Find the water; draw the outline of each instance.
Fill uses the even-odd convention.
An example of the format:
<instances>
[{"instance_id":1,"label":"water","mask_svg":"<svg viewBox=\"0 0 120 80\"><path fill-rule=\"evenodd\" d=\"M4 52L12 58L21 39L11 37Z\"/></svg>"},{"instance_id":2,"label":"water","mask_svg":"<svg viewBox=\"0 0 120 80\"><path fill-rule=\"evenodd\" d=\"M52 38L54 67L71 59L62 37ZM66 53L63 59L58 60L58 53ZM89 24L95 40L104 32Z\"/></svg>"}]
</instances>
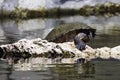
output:
<instances>
[{"instance_id":1,"label":"water","mask_svg":"<svg viewBox=\"0 0 120 80\"><path fill-rule=\"evenodd\" d=\"M0 61L0 76L1 80L118 80L120 79L119 74L120 76L120 65L119 61L105 60L95 60L84 64L74 63L73 64L72 59L67 59L69 58L63 59L62 58L62 61L57 62L53 59L54 60L43 58L35 59L31 59L33 60L29 62L25 62L22 64L14 64L14 67L10 66L4 62ZM39 62L35 60L37 60L42 60ZM63 61L64 61L65 62L61 62ZM34 62L35 61L37 62Z\"/></svg>"},{"instance_id":2,"label":"water","mask_svg":"<svg viewBox=\"0 0 120 80\"><path fill-rule=\"evenodd\" d=\"M4 60L0 60L0 80L118 80L120 79L119 74L120 76L120 64L119 60L101 60L99 59L90 61L90 62L83 64L78 63L75 61L79 58L60 58L56 59L44 58L31 58L27 60L21 60L21 62L15 63L11 65L6 61ZM19 20L0 20L0 44L4 44L11 43L18 41L20 39L24 38L31 39L40 37L40 38L44 39L49 33L49 32L53 30L55 26L62 24L69 23L75 23L77 22L84 23L96 29L96 36L93 42L91 43L89 43L89 45L95 48L100 47L109 46L107 47L112 47L116 46L120 44L120 37L119 39L120 31L120 25L119 20L120 22L120 16L107 17L99 16L98 17L94 16L85 17L81 16L69 16L71 17L55 18L44 19L38 18L40 19Z\"/></svg>"},{"instance_id":3,"label":"water","mask_svg":"<svg viewBox=\"0 0 120 80\"><path fill-rule=\"evenodd\" d=\"M19 40L20 39L25 38L30 39L39 38L39 37L43 39L49 34L49 32L53 30L55 26L62 24L69 23L76 23L76 22L80 23L84 23L90 26L95 29L96 29L96 36L92 44L89 44L92 46L96 48L97 47L105 47L103 46L113 47L119 45L120 25L119 20L120 22L120 16L107 17L99 16L98 17L94 16L85 17L81 16L73 16L69 17L58 18L40 19L42 18L37 19L21 20L0 20L0 43L3 44L15 42Z\"/></svg>"}]
</instances>

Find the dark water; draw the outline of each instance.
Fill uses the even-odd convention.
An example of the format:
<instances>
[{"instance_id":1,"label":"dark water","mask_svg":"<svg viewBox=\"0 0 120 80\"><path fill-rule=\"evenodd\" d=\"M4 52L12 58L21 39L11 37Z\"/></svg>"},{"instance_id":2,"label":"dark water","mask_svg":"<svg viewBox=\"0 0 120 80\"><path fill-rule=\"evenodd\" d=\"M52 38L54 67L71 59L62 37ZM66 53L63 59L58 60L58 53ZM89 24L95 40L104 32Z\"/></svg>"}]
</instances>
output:
<instances>
[{"instance_id":1,"label":"dark water","mask_svg":"<svg viewBox=\"0 0 120 80\"><path fill-rule=\"evenodd\" d=\"M10 65L5 61L1 60L0 63L0 80L119 80L120 78L120 64L119 60L94 60L87 63L83 64L76 63L74 58L67 58L59 60L55 59L37 58L33 58L35 59L30 59L21 63L17 63L12 65ZM93 42L88 44L94 48L106 46L111 47L112 47L116 46L120 44L120 16L106 17L98 16L100 17L91 16L87 17L79 16L70 16L72 17L67 17L56 19L39 19L19 20L0 20L0 44L12 43L18 41L18 40L23 38L32 39L40 37L40 38L44 39L55 26L62 24L69 23L73 23L77 22L84 23L96 29L96 36Z\"/></svg>"},{"instance_id":2,"label":"dark water","mask_svg":"<svg viewBox=\"0 0 120 80\"><path fill-rule=\"evenodd\" d=\"M64 63L62 62L57 63L55 62L51 62L49 61L51 60L47 59L48 62L47 63L43 63L47 61L40 61L39 63L33 62L25 62L22 64L14 64L13 66L9 66L7 63L0 61L0 80L119 80L120 78L120 63L119 61L105 60L95 60L84 64L74 63L73 63L67 59L62 60L67 62ZM37 59L40 60L42 59Z\"/></svg>"}]
</instances>

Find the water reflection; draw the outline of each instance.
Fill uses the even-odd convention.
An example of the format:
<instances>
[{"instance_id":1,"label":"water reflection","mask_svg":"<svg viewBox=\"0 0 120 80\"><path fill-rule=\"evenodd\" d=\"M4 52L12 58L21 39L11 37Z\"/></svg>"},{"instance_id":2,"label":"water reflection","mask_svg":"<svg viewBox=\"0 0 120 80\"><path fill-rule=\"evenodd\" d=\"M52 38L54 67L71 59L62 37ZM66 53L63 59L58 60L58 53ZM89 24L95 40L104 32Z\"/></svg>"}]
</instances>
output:
<instances>
[{"instance_id":1,"label":"water reflection","mask_svg":"<svg viewBox=\"0 0 120 80\"><path fill-rule=\"evenodd\" d=\"M31 58L27 60L21 60L20 62L13 65L13 68L4 62L2 61L0 61L0 76L1 80L81 80L79 79L84 80L118 80L120 79L119 74L120 76L120 70L119 72L120 66L119 61L117 60L98 60L100 59L93 60L89 62L81 64L75 62L76 59L72 58L53 59L47 58ZM112 65L113 64L115 65Z\"/></svg>"},{"instance_id":2,"label":"water reflection","mask_svg":"<svg viewBox=\"0 0 120 80\"><path fill-rule=\"evenodd\" d=\"M91 74L95 73L94 72L94 68L92 65L92 67L88 64L90 63L86 63L82 65L81 64L77 64L71 65L70 64L67 66L62 65L58 65L54 68L50 68L53 74L55 80L58 80L56 79L61 80L77 80L89 78L90 79L94 78Z\"/></svg>"},{"instance_id":3,"label":"water reflection","mask_svg":"<svg viewBox=\"0 0 120 80\"><path fill-rule=\"evenodd\" d=\"M13 65L13 70L8 67L8 64L7 64L0 62L0 70L1 75L0 76L1 80L81 80L79 79L84 80L118 80L120 79L119 74L120 76L120 72L118 71L120 68L120 66L119 61L109 60L105 60L99 59L93 60L89 62L81 64L74 62L75 59L71 58L64 58L60 60L55 58L56 59L42 58L31 58L28 60L21 60L20 62ZM110 65L113 64L115 65Z\"/></svg>"},{"instance_id":4,"label":"water reflection","mask_svg":"<svg viewBox=\"0 0 120 80\"><path fill-rule=\"evenodd\" d=\"M47 19L34 19L32 20L21 20L23 21L19 20L1 20L0 23L0 28L1 32L0 37L1 41L8 43L10 42L14 42L20 39L25 38L31 39L41 37L39 38L44 38L53 28L54 24L55 26L57 22L56 20L49 19L45 20Z\"/></svg>"},{"instance_id":5,"label":"water reflection","mask_svg":"<svg viewBox=\"0 0 120 80\"><path fill-rule=\"evenodd\" d=\"M64 20L66 24L67 23L78 22L84 23L96 29L98 34L103 34L114 35L116 31L116 34L118 30L119 32L120 28L119 26L120 24L119 22L120 18L119 16L108 17L98 16L99 17L93 16L86 17L80 16L73 16L75 17L61 18L61 20Z\"/></svg>"},{"instance_id":6,"label":"water reflection","mask_svg":"<svg viewBox=\"0 0 120 80\"><path fill-rule=\"evenodd\" d=\"M75 59L73 58L67 58L61 59L57 58L53 59L45 58L32 58L25 60L21 59L20 62L19 62L15 64L11 67L3 61L0 61L0 66L1 64L0 68L1 72L0 70L1 75L0 76L1 80L69 80L67 79L72 80L76 80L82 78L90 77L91 79L91 75L89 74L94 74L94 66L93 64L88 62L88 63L83 64L75 63ZM23 70L24 72L24 73L22 72Z\"/></svg>"},{"instance_id":7,"label":"water reflection","mask_svg":"<svg viewBox=\"0 0 120 80\"><path fill-rule=\"evenodd\" d=\"M15 70L19 71L24 70L22 71L31 70L47 70L47 67L57 67L53 64L57 64L55 65L60 64L74 64L75 62L75 58L63 58L63 59L60 57L56 58L52 59L54 58L31 58L26 60L22 59L19 60L17 64L14 64L15 69L14 67Z\"/></svg>"},{"instance_id":8,"label":"water reflection","mask_svg":"<svg viewBox=\"0 0 120 80\"><path fill-rule=\"evenodd\" d=\"M0 80L10 80L10 76L12 73L12 66L8 65L7 62L1 61L0 59Z\"/></svg>"},{"instance_id":9,"label":"water reflection","mask_svg":"<svg viewBox=\"0 0 120 80\"><path fill-rule=\"evenodd\" d=\"M94 78L92 74L96 73L95 72L95 69L93 63L88 62L83 64L76 63L74 58L65 58L61 59L57 58L53 59L45 58L33 58L29 59L29 61L27 61L20 63L14 64L14 69L17 71L33 71L34 74L34 70L37 74L39 74L40 77L44 77L47 80L69 80L67 79L72 80L78 80L84 78L92 78L90 79ZM27 80L29 79L32 80L30 76ZM35 79L38 77L34 77L34 75L32 75ZM45 79L40 79L43 80Z\"/></svg>"},{"instance_id":10,"label":"water reflection","mask_svg":"<svg viewBox=\"0 0 120 80\"><path fill-rule=\"evenodd\" d=\"M15 26L17 26L16 22L11 20L6 20L2 21L1 19L1 29L3 30L3 34L1 36L7 37L6 38L6 40L13 41L19 40L20 39L20 35L18 34L20 34L19 29Z\"/></svg>"},{"instance_id":11,"label":"water reflection","mask_svg":"<svg viewBox=\"0 0 120 80\"><path fill-rule=\"evenodd\" d=\"M68 23L84 23L93 28L96 29L96 34L97 34L94 40L94 44L92 44L92 47L101 47L106 46L113 47L119 45L120 26L119 20L120 22L120 16L107 17L99 16L98 17L94 16L85 17L83 16L73 16L69 17L65 17L56 19L57 18L49 19L38 19L22 20L0 20L0 44L11 43L9 42L14 42L22 38L26 38L30 39L37 38L39 37L43 39L58 25Z\"/></svg>"}]
</instances>

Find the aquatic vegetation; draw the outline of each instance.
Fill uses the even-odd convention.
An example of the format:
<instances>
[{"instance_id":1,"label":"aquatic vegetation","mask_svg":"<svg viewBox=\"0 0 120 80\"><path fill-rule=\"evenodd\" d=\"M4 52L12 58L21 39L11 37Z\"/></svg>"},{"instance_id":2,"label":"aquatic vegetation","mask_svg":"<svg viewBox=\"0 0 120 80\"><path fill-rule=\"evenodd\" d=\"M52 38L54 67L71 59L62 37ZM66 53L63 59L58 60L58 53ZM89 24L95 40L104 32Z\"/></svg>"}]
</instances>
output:
<instances>
[{"instance_id":1,"label":"aquatic vegetation","mask_svg":"<svg viewBox=\"0 0 120 80\"><path fill-rule=\"evenodd\" d=\"M87 6L89 5L84 6L80 9L82 13L82 15L103 15L110 14L108 16L116 15L117 11L119 14L120 10L120 4L112 3L110 2L108 3L103 4L99 5L101 4L97 4L94 6Z\"/></svg>"},{"instance_id":2,"label":"aquatic vegetation","mask_svg":"<svg viewBox=\"0 0 120 80\"><path fill-rule=\"evenodd\" d=\"M86 5L79 9L61 8L60 7L52 8L48 9L44 8L41 9L41 8L37 10L32 10L21 8L16 7L14 11L6 11L2 10L0 14L1 17L16 18L23 18L21 19L31 18L46 17L59 17L73 15L84 15L82 16L97 15L95 16L102 15L107 16L109 17L115 15L119 15L120 11L120 4L108 2L108 3L101 4L97 4L93 6Z\"/></svg>"}]
</instances>

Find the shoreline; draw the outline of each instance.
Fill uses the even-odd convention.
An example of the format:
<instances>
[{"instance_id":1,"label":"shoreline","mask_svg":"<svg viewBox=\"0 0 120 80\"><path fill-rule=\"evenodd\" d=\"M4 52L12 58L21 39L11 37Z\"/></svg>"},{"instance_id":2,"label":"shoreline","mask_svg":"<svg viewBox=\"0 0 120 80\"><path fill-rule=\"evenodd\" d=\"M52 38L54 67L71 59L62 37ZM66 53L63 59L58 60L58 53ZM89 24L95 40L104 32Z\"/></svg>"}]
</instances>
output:
<instances>
[{"instance_id":1,"label":"shoreline","mask_svg":"<svg viewBox=\"0 0 120 80\"><path fill-rule=\"evenodd\" d=\"M23 19L38 18L58 18L66 16L80 15L83 16L92 16L90 15L94 16L92 15L97 16L102 16L100 15L104 16L109 17L116 15L119 15L120 13L120 4L114 3L108 2L110 3L101 4L97 4L94 6L92 6L86 5L81 8L77 9L69 9L65 8L64 9L62 8L61 8L57 7L59 8L44 9L44 8L42 9L34 10L19 8L14 8L16 9L12 11L2 10L1 9L0 18L9 18L14 19L18 18Z\"/></svg>"}]
</instances>

